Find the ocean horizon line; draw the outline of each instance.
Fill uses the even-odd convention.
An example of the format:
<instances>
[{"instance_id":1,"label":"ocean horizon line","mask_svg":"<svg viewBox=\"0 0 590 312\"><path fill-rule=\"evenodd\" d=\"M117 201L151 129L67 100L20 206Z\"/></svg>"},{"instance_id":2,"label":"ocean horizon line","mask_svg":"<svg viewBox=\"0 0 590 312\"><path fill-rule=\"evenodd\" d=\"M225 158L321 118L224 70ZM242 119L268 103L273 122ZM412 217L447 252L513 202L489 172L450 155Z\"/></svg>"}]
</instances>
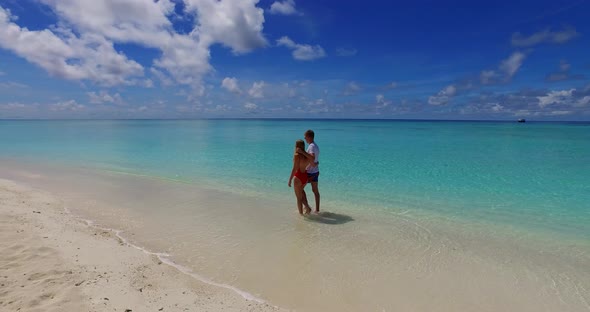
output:
<instances>
[{"instance_id":1,"label":"ocean horizon line","mask_svg":"<svg viewBox=\"0 0 590 312\"><path fill-rule=\"evenodd\" d=\"M304 121L308 120L317 121L383 121L412 122L474 122L507 123L516 123L519 119L426 119L418 118L414 119L390 118L319 118L315 117L307 118L258 117L257 118L237 117L209 117L205 118L0 118L0 121L180 121L203 120L223 120L254 121L258 120L269 121ZM590 120L526 120L527 123L567 123L590 124Z\"/></svg>"}]
</instances>

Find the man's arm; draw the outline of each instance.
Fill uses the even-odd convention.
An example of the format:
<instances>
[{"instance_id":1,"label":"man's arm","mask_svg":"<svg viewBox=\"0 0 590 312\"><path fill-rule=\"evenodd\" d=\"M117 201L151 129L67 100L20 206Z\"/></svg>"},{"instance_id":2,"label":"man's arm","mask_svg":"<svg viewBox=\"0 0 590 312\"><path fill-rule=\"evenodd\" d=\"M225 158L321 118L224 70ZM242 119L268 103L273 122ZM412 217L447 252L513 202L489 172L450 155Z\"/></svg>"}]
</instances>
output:
<instances>
[{"instance_id":1,"label":"man's arm","mask_svg":"<svg viewBox=\"0 0 590 312\"><path fill-rule=\"evenodd\" d=\"M300 155L302 155L308 159L312 164L317 164L315 165L319 164L315 162L315 156L312 152L312 154L308 153L307 152L302 150L303 149L298 148L297 151Z\"/></svg>"}]
</instances>

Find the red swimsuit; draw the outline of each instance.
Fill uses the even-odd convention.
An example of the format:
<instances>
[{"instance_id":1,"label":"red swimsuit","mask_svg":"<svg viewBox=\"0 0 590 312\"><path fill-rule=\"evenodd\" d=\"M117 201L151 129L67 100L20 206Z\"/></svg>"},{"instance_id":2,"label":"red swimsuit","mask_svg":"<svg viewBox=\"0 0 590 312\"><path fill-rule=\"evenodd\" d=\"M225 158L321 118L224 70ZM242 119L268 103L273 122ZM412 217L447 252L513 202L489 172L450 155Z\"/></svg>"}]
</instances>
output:
<instances>
[{"instance_id":1,"label":"red swimsuit","mask_svg":"<svg viewBox=\"0 0 590 312\"><path fill-rule=\"evenodd\" d=\"M298 170L297 169L294 176L297 177L301 182L303 187L304 186L307 184L308 180L307 172L302 172Z\"/></svg>"}]
</instances>

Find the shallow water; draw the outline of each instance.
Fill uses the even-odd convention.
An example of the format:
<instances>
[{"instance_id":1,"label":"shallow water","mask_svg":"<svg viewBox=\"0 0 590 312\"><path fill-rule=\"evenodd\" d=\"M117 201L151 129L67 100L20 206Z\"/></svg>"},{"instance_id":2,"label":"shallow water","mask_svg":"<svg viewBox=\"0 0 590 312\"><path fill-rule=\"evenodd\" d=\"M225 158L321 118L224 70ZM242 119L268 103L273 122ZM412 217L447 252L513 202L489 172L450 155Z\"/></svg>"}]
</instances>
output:
<instances>
[{"instance_id":1,"label":"shallow water","mask_svg":"<svg viewBox=\"0 0 590 312\"><path fill-rule=\"evenodd\" d=\"M582 162L588 159L588 126L576 124L535 124L519 125L494 123L238 121L145 121L53 122L0 122L1 154L5 160L0 164L1 174L60 194L71 211L108 227L119 229L133 243L156 252L167 252L175 262L214 282L231 285L277 305L298 310L313 311L449 310L588 311L590 282L590 245L588 233L588 169ZM321 186L325 215L306 219L297 217L292 192L286 185L293 142L307 126L315 128L321 150Z\"/></svg>"},{"instance_id":2,"label":"shallow water","mask_svg":"<svg viewBox=\"0 0 590 312\"><path fill-rule=\"evenodd\" d=\"M568 235L583 239L590 239L590 124L574 123L425 122L378 121L218 120L149 121L0 121L0 156L90 166L193 182L206 180L210 184L230 191L291 200L291 189L286 187L294 141L302 137L305 129L314 128L321 151L321 190L327 202L337 202L371 214L406 211L434 211L445 214L449 218L466 218L514 225L531 231L551 231L550 235Z\"/></svg>"}]
</instances>

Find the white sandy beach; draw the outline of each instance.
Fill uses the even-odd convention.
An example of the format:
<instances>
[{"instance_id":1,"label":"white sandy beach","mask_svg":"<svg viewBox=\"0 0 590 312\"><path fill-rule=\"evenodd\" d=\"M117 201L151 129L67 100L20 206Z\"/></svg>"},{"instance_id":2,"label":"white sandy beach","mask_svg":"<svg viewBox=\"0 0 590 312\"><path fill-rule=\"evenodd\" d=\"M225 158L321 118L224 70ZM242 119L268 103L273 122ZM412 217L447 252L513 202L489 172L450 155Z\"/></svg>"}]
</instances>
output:
<instances>
[{"instance_id":1,"label":"white sandy beach","mask_svg":"<svg viewBox=\"0 0 590 312\"><path fill-rule=\"evenodd\" d=\"M0 311L275 311L279 309L266 304L247 300L230 290L206 284L188 276L161 262L157 257L149 255L123 242L111 232L92 227L65 212L60 200L48 193L4 180L0 180Z\"/></svg>"}]
</instances>

